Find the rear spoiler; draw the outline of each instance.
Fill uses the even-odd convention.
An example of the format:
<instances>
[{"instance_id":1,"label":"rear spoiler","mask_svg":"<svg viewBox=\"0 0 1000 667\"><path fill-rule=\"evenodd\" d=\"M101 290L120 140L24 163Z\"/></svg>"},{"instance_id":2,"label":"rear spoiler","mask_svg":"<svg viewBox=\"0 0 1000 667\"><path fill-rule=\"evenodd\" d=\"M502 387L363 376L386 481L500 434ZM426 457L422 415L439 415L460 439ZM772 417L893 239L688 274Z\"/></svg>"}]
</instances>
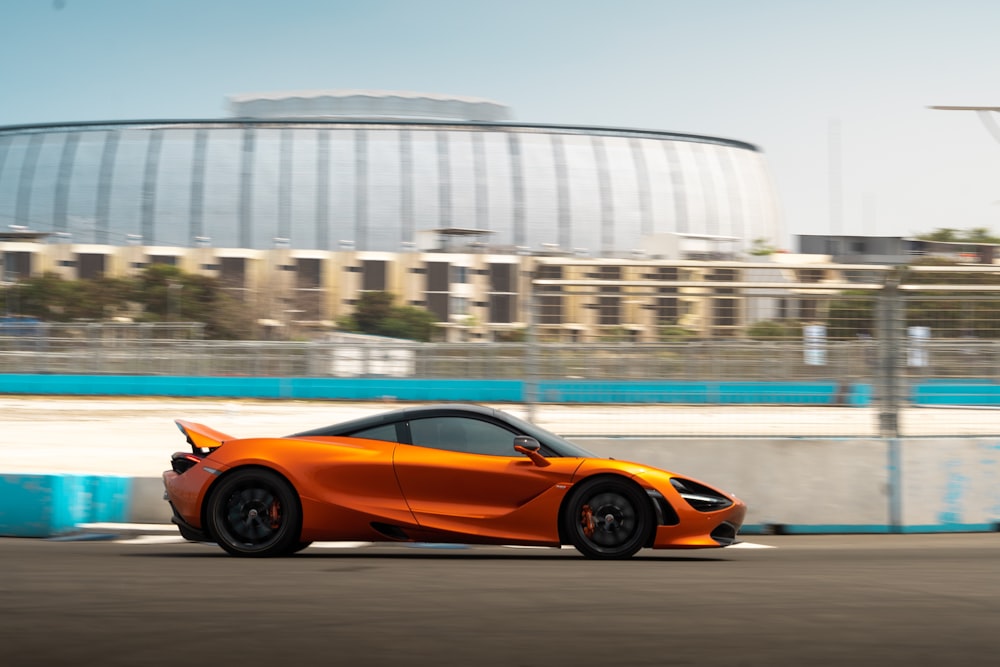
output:
<instances>
[{"instance_id":1,"label":"rear spoiler","mask_svg":"<svg viewBox=\"0 0 1000 667\"><path fill-rule=\"evenodd\" d=\"M177 426L185 436L187 441L191 445L193 453L200 454L205 454L209 451L219 447L225 442L236 438L201 424L184 420L174 420Z\"/></svg>"}]
</instances>

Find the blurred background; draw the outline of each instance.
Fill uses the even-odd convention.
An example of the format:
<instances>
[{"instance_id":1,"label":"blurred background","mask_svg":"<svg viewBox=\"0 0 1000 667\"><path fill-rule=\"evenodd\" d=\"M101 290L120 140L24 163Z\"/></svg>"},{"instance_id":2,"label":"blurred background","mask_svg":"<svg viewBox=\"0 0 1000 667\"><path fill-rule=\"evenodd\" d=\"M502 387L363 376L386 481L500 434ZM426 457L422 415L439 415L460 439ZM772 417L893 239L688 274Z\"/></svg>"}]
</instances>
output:
<instances>
[{"instance_id":1,"label":"blurred background","mask_svg":"<svg viewBox=\"0 0 1000 667\"><path fill-rule=\"evenodd\" d=\"M823 9L777 0L749 5L734 2L508 3L502 16L477 3L337 2L58 2L7 3L1 24L5 101L0 118L0 391L11 393L126 394L379 401L465 401L518 404L544 425L548 406L590 406L565 432L647 435L994 435L1000 367L995 175L1000 171L993 107L957 106L983 102L986 57L996 48L987 27L1000 11L983 3L843 3ZM615 405L656 409L641 421L616 416Z\"/></svg>"}]
</instances>

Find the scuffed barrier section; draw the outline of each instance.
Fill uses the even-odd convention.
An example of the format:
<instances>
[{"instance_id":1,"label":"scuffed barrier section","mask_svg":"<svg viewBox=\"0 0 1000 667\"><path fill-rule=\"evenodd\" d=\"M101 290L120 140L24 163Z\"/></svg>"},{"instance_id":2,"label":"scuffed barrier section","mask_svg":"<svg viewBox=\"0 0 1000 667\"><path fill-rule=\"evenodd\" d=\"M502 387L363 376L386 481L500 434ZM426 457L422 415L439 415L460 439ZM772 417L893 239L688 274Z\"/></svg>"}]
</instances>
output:
<instances>
[{"instance_id":1,"label":"scuffed barrier section","mask_svg":"<svg viewBox=\"0 0 1000 667\"><path fill-rule=\"evenodd\" d=\"M0 474L0 536L15 537L49 537L73 532L81 523L120 522L128 520L131 504L132 478L123 476L80 475L75 474Z\"/></svg>"}]
</instances>

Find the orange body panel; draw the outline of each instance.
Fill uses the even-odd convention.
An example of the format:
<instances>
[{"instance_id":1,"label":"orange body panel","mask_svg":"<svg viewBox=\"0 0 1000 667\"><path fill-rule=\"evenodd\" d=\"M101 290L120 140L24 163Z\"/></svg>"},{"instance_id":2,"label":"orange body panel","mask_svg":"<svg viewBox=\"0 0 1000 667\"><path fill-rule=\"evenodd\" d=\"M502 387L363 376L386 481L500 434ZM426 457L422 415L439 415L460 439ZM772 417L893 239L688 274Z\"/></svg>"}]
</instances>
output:
<instances>
[{"instance_id":1,"label":"orange body panel","mask_svg":"<svg viewBox=\"0 0 1000 667\"><path fill-rule=\"evenodd\" d=\"M557 546L561 543L560 520L563 504L575 485L596 475L615 476L633 481L653 496L657 494L668 502L680 520L670 525L657 525L649 545L655 548L696 548L724 546L710 535L725 522L733 527L733 537L742 522L746 507L734 495L724 494L733 504L719 511L698 511L685 501L670 483L675 474L633 462L594 458L554 457L536 462L514 451L511 456L495 456L443 450L385 441L338 436L235 439L196 423L178 422L193 444L208 453L184 473L168 471L163 474L168 496L177 516L195 530L205 528L202 510L214 484L232 470L250 466L270 469L284 477L293 486L302 509L300 541L364 540L369 541L404 540Z\"/></svg>"}]
</instances>

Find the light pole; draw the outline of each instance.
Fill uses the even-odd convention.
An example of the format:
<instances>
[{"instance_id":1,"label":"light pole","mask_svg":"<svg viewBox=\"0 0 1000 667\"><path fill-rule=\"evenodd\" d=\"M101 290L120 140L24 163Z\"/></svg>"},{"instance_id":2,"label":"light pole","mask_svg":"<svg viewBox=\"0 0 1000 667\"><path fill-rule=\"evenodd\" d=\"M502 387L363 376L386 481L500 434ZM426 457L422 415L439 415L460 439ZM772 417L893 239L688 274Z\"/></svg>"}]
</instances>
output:
<instances>
[{"instance_id":1,"label":"light pole","mask_svg":"<svg viewBox=\"0 0 1000 667\"><path fill-rule=\"evenodd\" d=\"M1000 112L1000 107L992 106L930 106L929 108L933 110L960 111L975 111L986 128L995 139L1000 143L1000 127L990 114L990 112Z\"/></svg>"}]
</instances>

